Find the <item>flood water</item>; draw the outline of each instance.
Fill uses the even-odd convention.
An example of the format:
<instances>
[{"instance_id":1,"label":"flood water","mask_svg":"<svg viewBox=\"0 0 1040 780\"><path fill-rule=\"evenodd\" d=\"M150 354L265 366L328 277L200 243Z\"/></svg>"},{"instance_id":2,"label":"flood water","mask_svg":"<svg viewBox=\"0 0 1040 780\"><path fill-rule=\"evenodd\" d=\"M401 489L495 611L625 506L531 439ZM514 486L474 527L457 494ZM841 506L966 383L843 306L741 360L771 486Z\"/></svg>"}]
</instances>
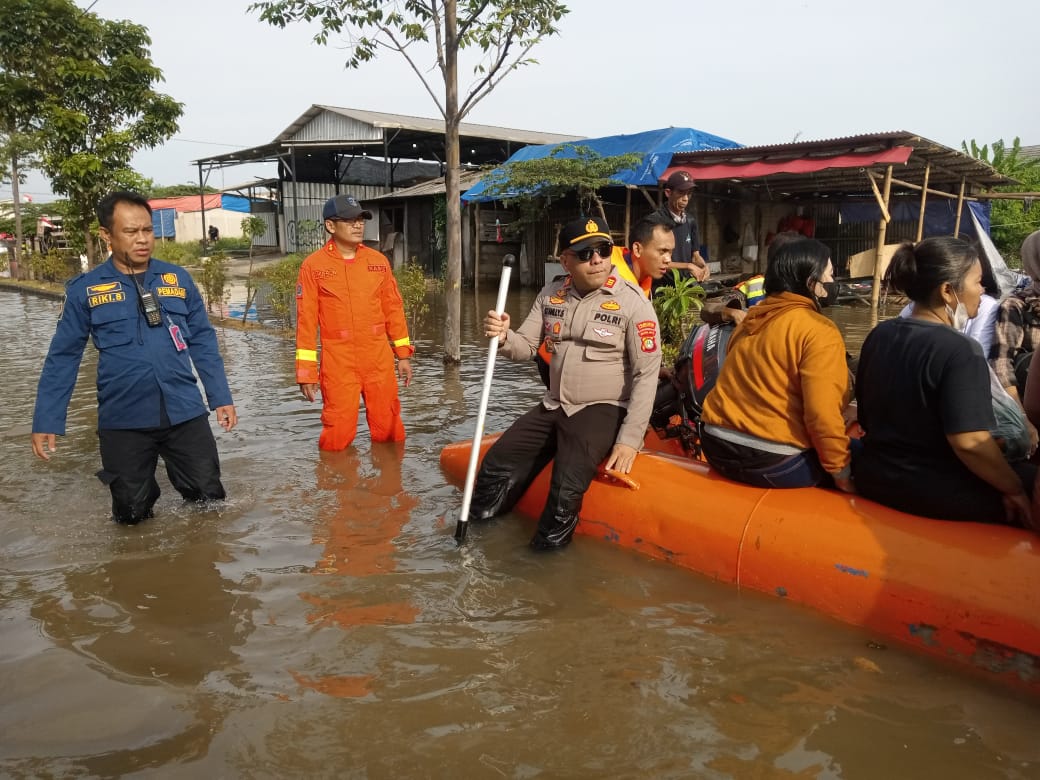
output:
<instances>
[{"instance_id":1,"label":"flood water","mask_svg":"<svg viewBox=\"0 0 1040 780\"><path fill-rule=\"evenodd\" d=\"M218 508L185 507L165 479L156 519L128 528L110 522L108 493L98 480L93 348L88 348L59 451L48 465L32 458L28 440L36 382L57 313L57 301L0 290L0 373L5 401L0 434L0 774L10 777L663 778L1023 778L1040 776L1040 706L1033 700L778 599L717 584L693 573L584 536L560 554L536 555L526 547L534 521L514 515L471 529L463 549L452 539L461 494L441 476L437 457L444 443L471 438L484 364L484 346L473 325L494 299L464 296L464 366L447 371L440 362L438 301L417 335L416 382L401 395L409 438L403 447L370 444L365 429L345 454L318 454L319 407L302 401L294 380L292 343L273 334L219 331L241 424L229 434L216 430L230 501ZM501 430L540 396L534 366L498 362L487 430ZM866 309L833 310L854 344L870 327ZM524 314L531 295L517 294L507 308Z\"/></svg>"}]
</instances>

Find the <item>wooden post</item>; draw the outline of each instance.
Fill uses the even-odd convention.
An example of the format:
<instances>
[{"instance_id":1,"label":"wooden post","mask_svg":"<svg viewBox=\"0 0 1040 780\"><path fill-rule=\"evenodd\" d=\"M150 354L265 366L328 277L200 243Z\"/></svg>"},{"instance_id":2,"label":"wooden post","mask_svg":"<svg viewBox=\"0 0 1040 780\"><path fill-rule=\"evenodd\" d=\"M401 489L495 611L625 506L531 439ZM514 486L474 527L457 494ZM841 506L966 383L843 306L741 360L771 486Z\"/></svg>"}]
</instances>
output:
<instances>
[{"instance_id":1,"label":"wooden post","mask_svg":"<svg viewBox=\"0 0 1040 780\"><path fill-rule=\"evenodd\" d=\"M966 178L962 177L959 191L955 224L953 235L955 237L959 236L959 231L962 215L962 211L964 202L965 184Z\"/></svg>"},{"instance_id":2,"label":"wooden post","mask_svg":"<svg viewBox=\"0 0 1040 780\"><path fill-rule=\"evenodd\" d=\"M923 184L921 194L920 210L917 229L915 242L920 242L923 237L923 233L925 216L930 172L930 163L928 163L925 168Z\"/></svg>"},{"instance_id":3,"label":"wooden post","mask_svg":"<svg viewBox=\"0 0 1040 780\"><path fill-rule=\"evenodd\" d=\"M474 272L474 294L477 295L479 288L479 284L481 235L482 225L480 203L475 201L473 218L474 224L474 240L473 244Z\"/></svg>"},{"instance_id":4,"label":"wooden post","mask_svg":"<svg viewBox=\"0 0 1040 780\"><path fill-rule=\"evenodd\" d=\"M890 198L893 170L893 166L889 165L886 170L882 197L883 205L883 215L879 222L876 256L875 260L871 296L871 305L872 315L876 318L879 302L883 259L888 223L884 215L887 211Z\"/></svg>"},{"instance_id":5,"label":"wooden post","mask_svg":"<svg viewBox=\"0 0 1040 780\"><path fill-rule=\"evenodd\" d=\"M624 231L622 243L627 246L631 227L631 188L626 185L626 201L625 208Z\"/></svg>"}]
</instances>

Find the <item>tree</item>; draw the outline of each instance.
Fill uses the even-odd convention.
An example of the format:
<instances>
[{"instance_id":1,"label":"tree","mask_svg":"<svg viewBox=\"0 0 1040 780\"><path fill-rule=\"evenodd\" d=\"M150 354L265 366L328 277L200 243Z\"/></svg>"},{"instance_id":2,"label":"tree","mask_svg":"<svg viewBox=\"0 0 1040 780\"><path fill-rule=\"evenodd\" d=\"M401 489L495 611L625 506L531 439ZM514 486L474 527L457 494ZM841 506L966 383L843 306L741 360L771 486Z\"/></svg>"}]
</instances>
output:
<instances>
[{"instance_id":1,"label":"tree","mask_svg":"<svg viewBox=\"0 0 1040 780\"><path fill-rule=\"evenodd\" d=\"M979 146L973 138L969 143L962 142L962 151L989 164L1000 173L1020 183L1014 186L997 188L997 191L1022 191L1033 192L1040 191L1040 158L1022 157L1020 139L1016 136L1009 148L1002 139L995 141L990 145ZM995 199L991 203L991 233L995 244L1005 259L1012 260L1018 258L1022 242L1031 233L1040 229L1040 209L1033 209L1031 201Z\"/></svg>"},{"instance_id":2,"label":"tree","mask_svg":"<svg viewBox=\"0 0 1040 780\"><path fill-rule=\"evenodd\" d=\"M257 215L251 215L242 219L240 224L243 236L249 241L249 266L246 281L247 296L243 314L243 323L246 322L249 310L256 296L257 290L253 275L254 263L253 257L254 249L253 239L263 236L267 232L268 226L265 219Z\"/></svg>"},{"instance_id":3,"label":"tree","mask_svg":"<svg viewBox=\"0 0 1040 780\"><path fill-rule=\"evenodd\" d=\"M32 148L38 150L40 169L49 177L54 192L67 195L70 202L69 232L79 229L91 263L95 262L95 249L89 235L95 203L105 194L127 182L141 182L129 165L135 152L158 145L175 133L182 105L152 88L163 76L149 58L150 39L145 28L127 21L110 21L80 9L69 0L0 0L0 61L6 81L0 83L0 101L10 93L18 98L10 107L12 126L32 139Z\"/></svg>"},{"instance_id":4,"label":"tree","mask_svg":"<svg viewBox=\"0 0 1040 780\"><path fill-rule=\"evenodd\" d=\"M155 198L161 198L198 195L200 191L198 183L180 184L159 186L153 185L150 187L149 196ZM220 191L206 184L202 191L208 194L214 194Z\"/></svg>"},{"instance_id":5,"label":"tree","mask_svg":"<svg viewBox=\"0 0 1040 780\"><path fill-rule=\"evenodd\" d=\"M590 214L594 207L606 223L602 201L598 193L602 188L619 184L618 174L636 167L642 160L642 155L634 153L605 157L584 145L567 143L557 146L545 157L507 163L485 179L485 193L510 205L519 205L525 222L536 221L549 203L575 191L583 213Z\"/></svg>"},{"instance_id":6,"label":"tree","mask_svg":"<svg viewBox=\"0 0 1040 780\"><path fill-rule=\"evenodd\" d=\"M42 121L42 108L47 98L49 88L59 84L58 76L65 54L62 20L68 15L68 0L0 0L0 17L5 21L0 27L0 148L5 167L2 179L11 183L14 206L15 251L11 270L13 276L17 276L24 235L19 186L23 181L25 168L33 163L38 141L36 131Z\"/></svg>"},{"instance_id":7,"label":"tree","mask_svg":"<svg viewBox=\"0 0 1040 780\"><path fill-rule=\"evenodd\" d=\"M569 10L558 0L412 0L389 4L381 0L269 0L252 4L249 9L260 11L260 19L282 28L291 22L320 23L313 40L324 46L330 35L348 35L351 50L345 67L353 69L375 58L382 49L402 55L436 104L445 122L445 180L447 211L447 245L446 312L444 334L444 362L460 363L461 279L461 208L459 126L465 116L515 68L535 62L528 55L539 41L558 32L556 25ZM460 101L458 83L458 61L461 50L479 50L483 56L474 68L474 81ZM441 77L443 91L440 97L428 74L434 69L420 64L418 55L423 45L432 46L433 65Z\"/></svg>"}]
</instances>

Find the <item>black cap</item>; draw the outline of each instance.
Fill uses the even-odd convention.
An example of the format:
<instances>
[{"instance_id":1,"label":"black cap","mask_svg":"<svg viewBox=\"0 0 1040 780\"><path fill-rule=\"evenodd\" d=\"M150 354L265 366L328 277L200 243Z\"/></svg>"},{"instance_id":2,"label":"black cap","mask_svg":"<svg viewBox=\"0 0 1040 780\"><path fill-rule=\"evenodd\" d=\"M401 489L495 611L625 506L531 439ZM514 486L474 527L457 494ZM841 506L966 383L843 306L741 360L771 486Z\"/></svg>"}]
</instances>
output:
<instances>
[{"instance_id":1,"label":"black cap","mask_svg":"<svg viewBox=\"0 0 1040 780\"><path fill-rule=\"evenodd\" d=\"M602 220L592 217L585 217L568 222L564 225L561 231L559 240L561 252L568 249L573 251L577 251L603 243L612 243L612 241L607 224Z\"/></svg>"},{"instance_id":2,"label":"black cap","mask_svg":"<svg viewBox=\"0 0 1040 780\"><path fill-rule=\"evenodd\" d=\"M351 195L339 195L329 199L325 204L322 213L323 220L336 219L354 219L361 217L367 220L372 219L372 212L363 209L355 197Z\"/></svg>"},{"instance_id":3,"label":"black cap","mask_svg":"<svg viewBox=\"0 0 1040 780\"><path fill-rule=\"evenodd\" d=\"M687 172L683 170L679 170L672 173L664 183L665 188L680 192L684 192L693 189L695 185L693 177Z\"/></svg>"}]
</instances>

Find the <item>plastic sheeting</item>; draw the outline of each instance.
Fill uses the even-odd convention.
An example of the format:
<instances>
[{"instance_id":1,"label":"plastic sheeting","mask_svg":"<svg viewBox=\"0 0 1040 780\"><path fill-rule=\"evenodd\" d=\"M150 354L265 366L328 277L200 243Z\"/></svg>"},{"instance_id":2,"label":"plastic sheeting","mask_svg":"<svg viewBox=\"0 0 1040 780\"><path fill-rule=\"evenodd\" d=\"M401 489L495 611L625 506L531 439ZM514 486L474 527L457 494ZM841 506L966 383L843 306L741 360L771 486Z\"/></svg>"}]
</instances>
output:
<instances>
[{"instance_id":1,"label":"plastic sheeting","mask_svg":"<svg viewBox=\"0 0 1040 780\"><path fill-rule=\"evenodd\" d=\"M955 200L934 198L927 201L924 226L924 237L939 235L952 235L956 222L956 212L957 206ZM878 222L881 218L880 209L875 200L858 203L844 203L839 206L840 219L843 223ZM960 226L961 232L978 236L984 233L988 235L990 227L990 208L988 203L968 201L965 205L978 223L981 233L977 233L972 221L968 219L967 212L963 213ZM893 199L888 206L891 220L917 222L920 214L920 199L916 196L911 199Z\"/></svg>"},{"instance_id":2,"label":"plastic sheeting","mask_svg":"<svg viewBox=\"0 0 1040 780\"><path fill-rule=\"evenodd\" d=\"M506 164L547 157L557 150L561 150L558 156L565 158L577 158L574 147L585 147L604 157L633 153L643 155L640 164L635 168L620 172L616 177L620 185L656 186L676 153L709 150L742 148L742 144L691 128L665 128L641 133L580 140L564 144L532 145L520 149L507 160ZM524 193L512 189L494 196L483 194L491 182L508 181L504 168L496 168L463 194L462 199L467 202L485 202L516 197Z\"/></svg>"},{"instance_id":3,"label":"plastic sheeting","mask_svg":"<svg viewBox=\"0 0 1040 780\"><path fill-rule=\"evenodd\" d=\"M175 227L176 209L172 208L165 208L163 209L153 209L152 216L153 228L155 237L159 239L174 239L176 234Z\"/></svg>"}]
</instances>

